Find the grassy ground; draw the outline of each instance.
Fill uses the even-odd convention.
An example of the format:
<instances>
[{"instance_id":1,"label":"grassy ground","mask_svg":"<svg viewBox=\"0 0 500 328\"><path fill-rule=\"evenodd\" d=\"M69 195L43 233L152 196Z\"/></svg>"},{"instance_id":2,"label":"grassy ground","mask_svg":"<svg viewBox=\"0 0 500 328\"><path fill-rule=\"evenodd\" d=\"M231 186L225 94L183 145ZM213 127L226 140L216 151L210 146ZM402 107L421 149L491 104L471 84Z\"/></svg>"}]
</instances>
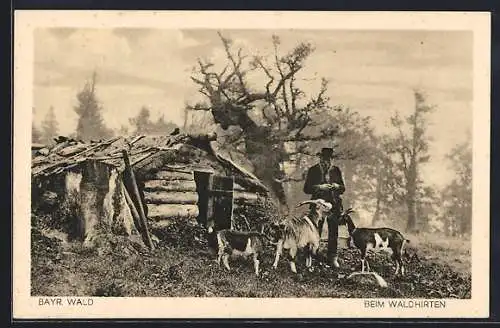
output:
<instances>
[{"instance_id":1,"label":"grassy ground","mask_svg":"<svg viewBox=\"0 0 500 328\"><path fill-rule=\"evenodd\" d=\"M471 245L470 238L457 238L446 236L423 233L418 235L410 235L406 234L406 237L411 240L409 247L410 250L417 253L421 259L431 263L434 262L447 264L456 271L464 275L471 273Z\"/></svg>"},{"instance_id":2,"label":"grassy ground","mask_svg":"<svg viewBox=\"0 0 500 328\"><path fill-rule=\"evenodd\" d=\"M262 272L261 277L254 277L251 259L231 259L233 271L228 272L218 267L204 240L202 232L196 227L182 226L173 226L163 233L157 232L162 240L153 251L149 252L142 247L140 241L115 236L103 238L99 248L87 248L78 243L67 243L47 236L35 227L32 231L32 295L63 296L139 296L196 297L308 297L361 298L386 297L470 298L470 255L467 244L460 241L439 239L431 236L408 236L412 241L408 250L410 256L406 260L407 274L404 278L393 277L394 267L386 255L371 255L370 266L388 281L390 288L378 288L371 285L358 284L346 279L347 274L360 270L359 252L352 249L340 249L341 270L336 270L316 264L314 272L307 272L302 265L304 259L299 259L298 274L291 273L285 260L281 260L277 271L271 269L273 258L271 246L265 255L261 266Z\"/></svg>"}]
</instances>

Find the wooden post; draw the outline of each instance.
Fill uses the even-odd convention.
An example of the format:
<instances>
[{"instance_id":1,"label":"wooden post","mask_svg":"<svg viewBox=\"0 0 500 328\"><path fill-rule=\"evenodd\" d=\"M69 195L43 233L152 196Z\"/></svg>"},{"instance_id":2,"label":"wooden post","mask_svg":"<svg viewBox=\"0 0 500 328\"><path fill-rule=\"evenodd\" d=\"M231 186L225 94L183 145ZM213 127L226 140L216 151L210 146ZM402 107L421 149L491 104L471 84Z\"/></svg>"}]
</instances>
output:
<instances>
[{"instance_id":1,"label":"wooden post","mask_svg":"<svg viewBox=\"0 0 500 328\"><path fill-rule=\"evenodd\" d=\"M207 205L206 213L207 217L207 221L210 225L215 226L214 207L214 200L211 194L211 192L213 188L213 176L211 173L208 178L207 191L208 198Z\"/></svg>"},{"instance_id":2,"label":"wooden post","mask_svg":"<svg viewBox=\"0 0 500 328\"><path fill-rule=\"evenodd\" d=\"M134 173L131 167L129 158L126 150L122 150L123 157L125 165L125 172L129 179L129 183L131 191L132 191L130 195L133 201L135 197L136 208L138 212L140 221L143 228L143 233L146 238L146 246L153 250L154 247L148 229L147 224L147 220L144 209L135 177Z\"/></svg>"},{"instance_id":3,"label":"wooden post","mask_svg":"<svg viewBox=\"0 0 500 328\"><path fill-rule=\"evenodd\" d=\"M143 238L144 244L145 242L146 245L147 241L143 232L144 230L143 225L142 227L141 222L139 214L129 194L129 193L124 184L122 180L121 182L121 186L122 186L125 198L131 212L132 216L134 220L134 223L137 229Z\"/></svg>"}]
</instances>

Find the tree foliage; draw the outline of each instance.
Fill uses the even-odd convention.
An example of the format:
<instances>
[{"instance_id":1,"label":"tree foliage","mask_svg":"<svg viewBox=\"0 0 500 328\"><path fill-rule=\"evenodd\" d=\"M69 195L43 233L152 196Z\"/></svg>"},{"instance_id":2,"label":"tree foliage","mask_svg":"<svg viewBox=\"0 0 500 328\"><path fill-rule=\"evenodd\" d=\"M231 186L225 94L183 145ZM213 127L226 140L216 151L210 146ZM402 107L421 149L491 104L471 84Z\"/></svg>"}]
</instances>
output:
<instances>
[{"instance_id":1,"label":"tree foliage","mask_svg":"<svg viewBox=\"0 0 500 328\"><path fill-rule=\"evenodd\" d=\"M428 115L434 108L427 104L424 94L419 91L414 91L415 105L413 113L403 119L397 112L391 119L391 124L395 129L397 133L394 137L388 139L386 145L388 153L392 155L392 160L396 167L401 174L400 181L401 179L402 196L406 204L408 212L408 217L406 229L410 231L417 231L417 225L418 191L422 184L419 169L421 164L428 162L430 158L428 154L430 139L426 132L428 120Z\"/></svg>"},{"instance_id":2,"label":"tree foliage","mask_svg":"<svg viewBox=\"0 0 500 328\"><path fill-rule=\"evenodd\" d=\"M42 136L40 131L37 127L33 121L32 124L32 142L34 143L38 143L42 142L42 140L41 136Z\"/></svg>"},{"instance_id":3,"label":"tree foliage","mask_svg":"<svg viewBox=\"0 0 500 328\"><path fill-rule=\"evenodd\" d=\"M455 173L455 177L444 190L442 196L442 201L445 209L443 219L446 231L453 235L460 234L462 235L471 233L472 213L472 147L469 140L454 147L447 156L450 163L450 167Z\"/></svg>"},{"instance_id":4,"label":"tree foliage","mask_svg":"<svg viewBox=\"0 0 500 328\"><path fill-rule=\"evenodd\" d=\"M43 142L48 143L53 142L53 138L57 136L59 131L58 124L53 107L51 106L44 119L42 122L41 129L41 139Z\"/></svg>"},{"instance_id":5,"label":"tree foliage","mask_svg":"<svg viewBox=\"0 0 500 328\"><path fill-rule=\"evenodd\" d=\"M166 135L170 133L177 127L174 123L165 121L164 116L160 116L156 121L152 121L150 117L150 111L147 107L142 107L137 116L128 120L133 128L133 133L137 135Z\"/></svg>"},{"instance_id":6,"label":"tree foliage","mask_svg":"<svg viewBox=\"0 0 500 328\"><path fill-rule=\"evenodd\" d=\"M84 87L77 95L78 105L74 109L78 116L78 120L76 132L77 138L85 141L94 140L99 140L111 137L113 132L105 126L102 115L102 108L99 103L96 93L96 73L94 72L91 80L87 82Z\"/></svg>"}]
</instances>

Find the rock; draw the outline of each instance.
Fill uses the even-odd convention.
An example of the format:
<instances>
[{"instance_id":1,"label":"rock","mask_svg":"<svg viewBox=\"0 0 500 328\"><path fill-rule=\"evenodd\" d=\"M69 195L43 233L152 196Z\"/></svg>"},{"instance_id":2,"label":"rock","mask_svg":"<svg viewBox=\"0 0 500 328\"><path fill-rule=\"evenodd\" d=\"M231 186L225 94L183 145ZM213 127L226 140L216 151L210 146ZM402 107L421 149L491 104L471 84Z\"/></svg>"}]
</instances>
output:
<instances>
[{"instance_id":1,"label":"rock","mask_svg":"<svg viewBox=\"0 0 500 328\"><path fill-rule=\"evenodd\" d=\"M63 243L67 243L68 241L68 234L64 232L53 229L43 229L45 230L41 230L42 235L46 237L51 239L55 239Z\"/></svg>"},{"instance_id":2,"label":"rock","mask_svg":"<svg viewBox=\"0 0 500 328\"><path fill-rule=\"evenodd\" d=\"M387 288L388 286L387 282L378 274L376 272L370 271L372 272L355 272L348 276L347 280L357 283L367 285L376 285L383 288Z\"/></svg>"}]
</instances>

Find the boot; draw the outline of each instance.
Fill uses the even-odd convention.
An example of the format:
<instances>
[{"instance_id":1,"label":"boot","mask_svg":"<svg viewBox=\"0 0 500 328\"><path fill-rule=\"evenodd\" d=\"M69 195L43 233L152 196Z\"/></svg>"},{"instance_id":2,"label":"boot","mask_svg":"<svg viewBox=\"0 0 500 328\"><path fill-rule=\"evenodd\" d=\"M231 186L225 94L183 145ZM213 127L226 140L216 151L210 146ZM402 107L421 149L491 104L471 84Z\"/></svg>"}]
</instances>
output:
<instances>
[{"instance_id":1,"label":"boot","mask_svg":"<svg viewBox=\"0 0 500 328\"><path fill-rule=\"evenodd\" d=\"M331 266L336 267L334 268L339 268L340 266L338 260L338 256L334 255L336 256L330 257L329 257L328 261L328 265Z\"/></svg>"},{"instance_id":2,"label":"boot","mask_svg":"<svg viewBox=\"0 0 500 328\"><path fill-rule=\"evenodd\" d=\"M338 258L336 255L333 259L332 263L335 268L339 268L340 266L338 262Z\"/></svg>"}]
</instances>

